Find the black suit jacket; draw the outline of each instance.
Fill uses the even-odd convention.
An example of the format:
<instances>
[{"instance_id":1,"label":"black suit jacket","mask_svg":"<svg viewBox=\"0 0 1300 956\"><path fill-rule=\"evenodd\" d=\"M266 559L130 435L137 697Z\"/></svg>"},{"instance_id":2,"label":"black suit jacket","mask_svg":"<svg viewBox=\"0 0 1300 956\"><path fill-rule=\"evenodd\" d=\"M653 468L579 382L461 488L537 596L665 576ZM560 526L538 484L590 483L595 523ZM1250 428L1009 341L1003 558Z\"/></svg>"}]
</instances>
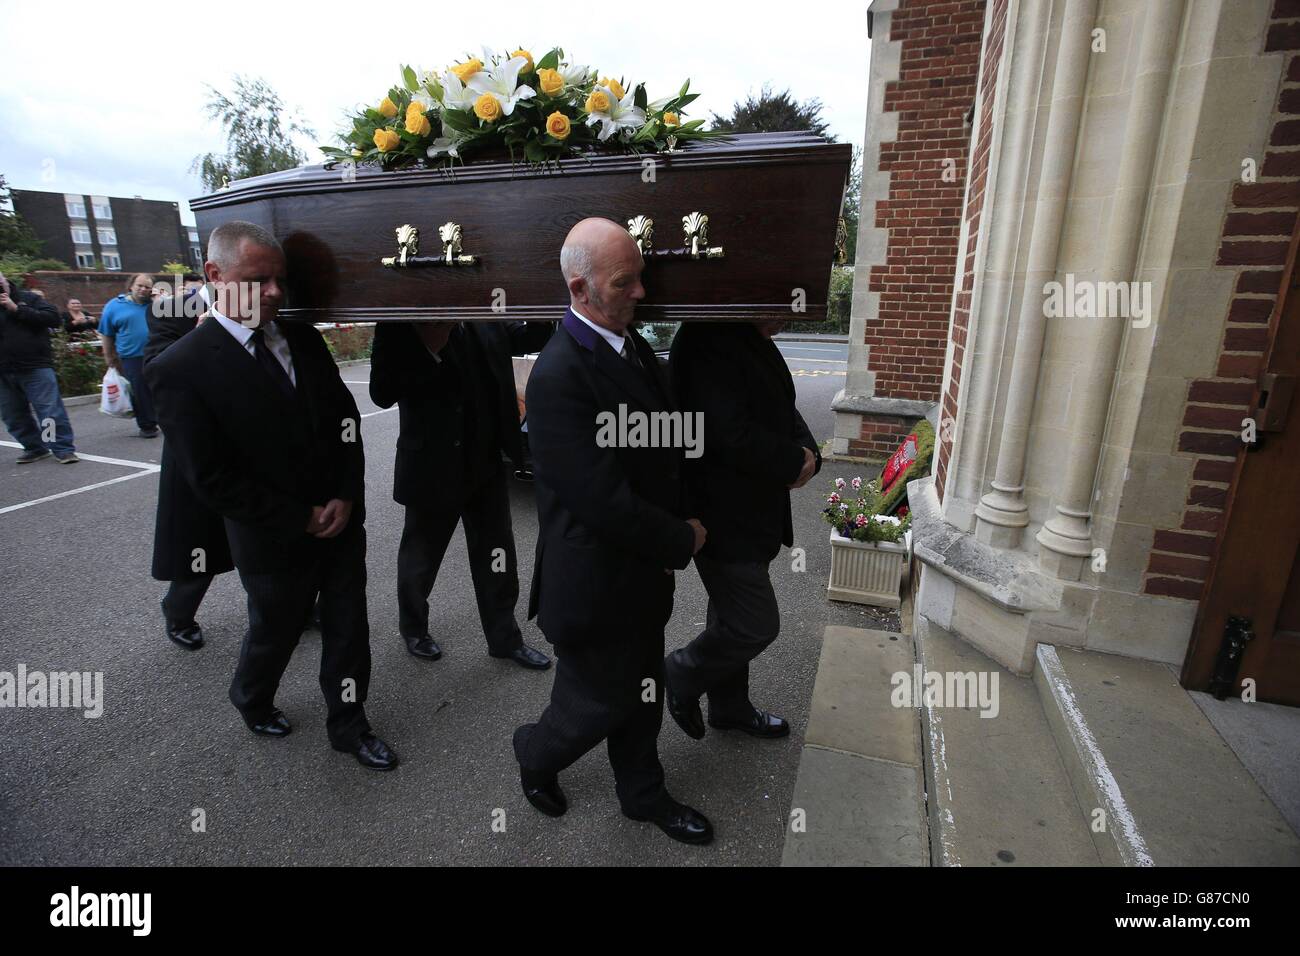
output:
<instances>
[{"instance_id":1,"label":"black suit jacket","mask_svg":"<svg viewBox=\"0 0 1300 956\"><path fill-rule=\"evenodd\" d=\"M818 447L796 406L794 385L788 366L774 343L748 322L683 324L674 339L670 362L676 396L683 410L702 413L704 426L703 455L686 461L687 503L709 532L702 554L723 561L769 561L793 541L789 485L796 480L804 464L804 448L814 452L818 471L822 464Z\"/></svg>"},{"instance_id":2,"label":"black suit jacket","mask_svg":"<svg viewBox=\"0 0 1300 956\"><path fill-rule=\"evenodd\" d=\"M200 500L179 469L171 440L163 440L151 573L155 579L171 581L193 577L199 573L213 574L226 573L234 567L223 518ZM194 329L197 319L180 314L172 316L154 316L151 311L149 316L150 336L143 355L146 367L168 348ZM195 571L195 549L203 549L203 571Z\"/></svg>"},{"instance_id":3,"label":"black suit jacket","mask_svg":"<svg viewBox=\"0 0 1300 956\"><path fill-rule=\"evenodd\" d=\"M436 361L409 323L379 323L376 328L371 358L370 395L375 404L383 408L398 404L400 420L394 479L394 500L406 506L429 507L445 502L448 490L465 488L465 458L460 443L465 423L459 372L450 370L448 360ZM524 464L517 396L511 357L541 350L554 331L551 323L488 323L465 323L466 334L474 336L489 367L469 369L470 374L491 375L496 402L497 433L501 448L520 468Z\"/></svg>"},{"instance_id":4,"label":"black suit jacket","mask_svg":"<svg viewBox=\"0 0 1300 956\"><path fill-rule=\"evenodd\" d=\"M529 604L529 618L537 617L544 635L554 644L619 641L633 631L659 632L671 613L672 578L665 570L687 567L694 551L694 533L683 517L681 487L682 448L599 447L597 443L597 416L625 405L628 413L674 411L668 384L647 343L634 331L628 333L646 372L640 371L621 358L604 340L570 312L529 373L526 400L539 520L539 534Z\"/></svg>"},{"instance_id":5,"label":"black suit jacket","mask_svg":"<svg viewBox=\"0 0 1300 956\"><path fill-rule=\"evenodd\" d=\"M297 383L294 399L284 395L256 361L216 319L207 319L147 365L144 373L158 406L160 421L181 472L201 502L224 518L235 565L245 573L262 574L293 567L308 559L317 540L305 531L313 507L336 498L353 501L352 526L364 522L364 461L358 409L319 332L311 326L285 322L278 325L289 344Z\"/></svg>"}]
</instances>

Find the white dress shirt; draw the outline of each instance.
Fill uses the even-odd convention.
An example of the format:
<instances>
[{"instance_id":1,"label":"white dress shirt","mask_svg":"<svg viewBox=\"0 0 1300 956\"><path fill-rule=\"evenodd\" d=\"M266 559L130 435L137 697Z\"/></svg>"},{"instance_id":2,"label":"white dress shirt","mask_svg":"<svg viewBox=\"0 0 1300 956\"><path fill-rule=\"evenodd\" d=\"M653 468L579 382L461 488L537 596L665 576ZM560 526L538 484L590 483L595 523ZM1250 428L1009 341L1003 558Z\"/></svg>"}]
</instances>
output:
<instances>
[{"instance_id":1,"label":"white dress shirt","mask_svg":"<svg viewBox=\"0 0 1300 956\"><path fill-rule=\"evenodd\" d=\"M625 346L629 344L626 337L597 325L570 306L570 309L576 317L600 335L618 355L622 356Z\"/></svg>"},{"instance_id":2,"label":"white dress shirt","mask_svg":"<svg viewBox=\"0 0 1300 956\"><path fill-rule=\"evenodd\" d=\"M264 330L263 339L267 347L286 372L292 384L296 387L296 379L289 344L274 322L265 322L258 326ZM254 329L232 320L220 313L213 305L209 310L209 315L228 331L247 352L255 357L255 349L252 340Z\"/></svg>"}]
</instances>

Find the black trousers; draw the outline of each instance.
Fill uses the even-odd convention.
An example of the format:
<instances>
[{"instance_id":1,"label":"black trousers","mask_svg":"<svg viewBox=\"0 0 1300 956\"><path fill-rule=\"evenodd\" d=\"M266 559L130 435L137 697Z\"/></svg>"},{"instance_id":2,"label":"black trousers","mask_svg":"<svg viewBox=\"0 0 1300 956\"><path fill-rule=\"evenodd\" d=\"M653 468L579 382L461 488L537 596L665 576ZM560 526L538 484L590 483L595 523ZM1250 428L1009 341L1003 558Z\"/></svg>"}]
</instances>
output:
<instances>
[{"instance_id":1,"label":"black trousers","mask_svg":"<svg viewBox=\"0 0 1300 956\"><path fill-rule=\"evenodd\" d=\"M752 707L748 694L749 663L776 639L780 626L780 613L769 577L767 562L722 562L696 555L695 564L708 594L706 627L691 643L670 655L666 664L667 676L676 695L687 700L708 694L710 717L742 719L750 714Z\"/></svg>"},{"instance_id":2,"label":"black trousers","mask_svg":"<svg viewBox=\"0 0 1300 956\"><path fill-rule=\"evenodd\" d=\"M499 467L490 479L475 486L461 499L438 508L407 507L398 556L398 585L399 627L401 635L410 642L429 635L429 597L448 546L458 522L463 520L470 568L480 618L491 654L505 655L521 646L524 640L514 614L520 591L505 469ZM498 548L504 554L493 556Z\"/></svg>"},{"instance_id":3,"label":"black trousers","mask_svg":"<svg viewBox=\"0 0 1300 956\"><path fill-rule=\"evenodd\" d=\"M604 740L615 776L617 796L624 810L640 815L655 811L667 797L656 745L663 718L664 657L663 627L672 613L672 578L663 583L645 581L645 590L655 586L660 606L628 615L626 630L611 629L607 640L575 646L556 645L557 667L549 704L537 723L520 726L513 735L514 750L523 772L547 779L564 770Z\"/></svg>"},{"instance_id":4,"label":"black trousers","mask_svg":"<svg viewBox=\"0 0 1300 956\"><path fill-rule=\"evenodd\" d=\"M162 608L166 622L180 625L193 624L199 607L214 578L213 574L199 574L172 580L162 601Z\"/></svg>"},{"instance_id":5,"label":"black trousers","mask_svg":"<svg viewBox=\"0 0 1300 956\"><path fill-rule=\"evenodd\" d=\"M326 727L332 745L351 748L370 727L364 713L371 667L366 599L365 530L361 524L351 524L337 538L310 540L307 559L291 567L264 574L239 574L248 598L249 623L230 691L230 699L248 723L261 722L272 713L277 688L302 632L304 611L319 586L322 647L320 686L327 703Z\"/></svg>"}]
</instances>

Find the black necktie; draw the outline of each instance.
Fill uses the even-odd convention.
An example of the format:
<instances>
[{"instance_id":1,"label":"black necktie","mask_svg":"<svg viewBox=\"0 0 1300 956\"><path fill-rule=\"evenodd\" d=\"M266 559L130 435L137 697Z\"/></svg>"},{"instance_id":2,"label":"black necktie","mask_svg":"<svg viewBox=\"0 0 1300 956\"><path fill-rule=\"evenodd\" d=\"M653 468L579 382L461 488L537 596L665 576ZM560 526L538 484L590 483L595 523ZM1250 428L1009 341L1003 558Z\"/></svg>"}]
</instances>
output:
<instances>
[{"instance_id":1,"label":"black necktie","mask_svg":"<svg viewBox=\"0 0 1300 956\"><path fill-rule=\"evenodd\" d=\"M633 342L629 337L625 337L622 357L634 367L638 369L643 369L643 366L636 352Z\"/></svg>"},{"instance_id":2,"label":"black necktie","mask_svg":"<svg viewBox=\"0 0 1300 956\"><path fill-rule=\"evenodd\" d=\"M292 381L284 368L265 343L264 336L264 329L259 327L253 330L251 337L254 347L254 355L258 363L281 391L289 398L294 398L296 393Z\"/></svg>"}]
</instances>

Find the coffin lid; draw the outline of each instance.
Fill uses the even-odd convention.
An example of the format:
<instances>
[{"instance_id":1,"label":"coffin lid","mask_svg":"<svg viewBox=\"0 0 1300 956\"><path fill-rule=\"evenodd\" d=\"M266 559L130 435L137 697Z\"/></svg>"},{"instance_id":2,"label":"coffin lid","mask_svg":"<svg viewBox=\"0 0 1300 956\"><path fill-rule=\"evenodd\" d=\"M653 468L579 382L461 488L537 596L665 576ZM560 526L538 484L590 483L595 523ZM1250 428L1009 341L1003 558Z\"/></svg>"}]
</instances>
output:
<instances>
[{"instance_id":1,"label":"coffin lid","mask_svg":"<svg viewBox=\"0 0 1300 956\"><path fill-rule=\"evenodd\" d=\"M366 166L356 168L354 181L343 181L339 165L317 164L240 180L211 194L190 200L191 210L215 209L262 198L308 194L325 191L336 193L403 186L436 185L499 180L520 180L570 174L587 176L641 170L644 157L652 156L667 168L674 166L693 168L724 166L733 168L771 164L846 163L852 155L852 144L833 143L809 131L780 132L735 134L724 141L693 142L672 153L598 153L560 161L543 170L508 160L474 160L453 170L414 168L392 171Z\"/></svg>"}]
</instances>

